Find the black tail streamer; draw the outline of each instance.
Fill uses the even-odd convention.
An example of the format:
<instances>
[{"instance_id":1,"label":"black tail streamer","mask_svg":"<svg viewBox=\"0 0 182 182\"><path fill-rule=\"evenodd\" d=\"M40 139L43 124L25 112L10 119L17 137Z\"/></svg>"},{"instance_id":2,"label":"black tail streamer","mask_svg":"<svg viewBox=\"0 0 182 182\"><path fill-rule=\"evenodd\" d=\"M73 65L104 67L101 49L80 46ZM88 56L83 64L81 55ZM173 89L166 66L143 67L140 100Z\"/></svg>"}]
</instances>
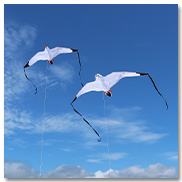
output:
<instances>
[{"instance_id":1,"label":"black tail streamer","mask_svg":"<svg viewBox=\"0 0 182 182\"><path fill-rule=\"evenodd\" d=\"M24 67L24 69L25 77L30 81L35 88L36 90L35 94L37 94L37 88L33 82L32 83L32 79L31 81L26 74L25 69Z\"/></svg>"},{"instance_id":2,"label":"black tail streamer","mask_svg":"<svg viewBox=\"0 0 182 182\"><path fill-rule=\"evenodd\" d=\"M82 87L84 86L82 82L81 76L81 72L82 66L81 64L79 52L77 50L78 60L79 58L80 69L79 74Z\"/></svg>"},{"instance_id":3,"label":"black tail streamer","mask_svg":"<svg viewBox=\"0 0 182 182\"><path fill-rule=\"evenodd\" d=\"M164 100L167 107L167 111L168 109L168 105L166 100L163 96L159 91L156 86L151 76L148 74L148 75L154 86L156 90L159 94Z\"/></svg>"},{"instance_id":4,"label":"black tail streamer","mask_svg":"<svg viewBox=\"0 0 182 182\"><path fill-rule=\"evenodd\" d=\"M82 118L93 130L98 136L99 137L98 142L101 142L101 138L99 134L98 133L86 119L74 108L73 103L77 98L76 96L75 98L72 102L71 105L75 112L82 117Z\"/></svg>"}]
</instances>

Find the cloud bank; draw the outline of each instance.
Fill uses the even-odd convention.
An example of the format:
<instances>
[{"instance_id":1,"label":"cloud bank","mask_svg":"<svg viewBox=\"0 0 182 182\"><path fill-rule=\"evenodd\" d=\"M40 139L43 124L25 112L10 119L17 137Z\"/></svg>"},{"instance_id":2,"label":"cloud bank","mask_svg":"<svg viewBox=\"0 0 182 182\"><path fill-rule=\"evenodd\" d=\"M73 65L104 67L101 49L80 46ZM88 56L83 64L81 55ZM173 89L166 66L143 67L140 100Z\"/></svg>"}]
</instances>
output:
<instances>
[{"instance_id":1,"label":"cloud bank","mask_svg":"<svg viewBox=\"0 0 182 182\"><path fill-rule=\"evenodd\" d=\"M55 169L42 173L42 177L45 178L110 178L162 178L177 178L178 175L176 169L172 166L167 166L160 163L156 163L148 166L149 167L143 168L139 165L135 166L133 166L119 170L113 170L111 169L105 172L101 171L96 171L95 173L87 172L86 170L79 166L75 166L61 165ZM4 167L4 174L5 178L39 178L39 172L33 169L31 166L23 164L24 163L18 162L6 161Z\"/></svg>"}]
</instances>

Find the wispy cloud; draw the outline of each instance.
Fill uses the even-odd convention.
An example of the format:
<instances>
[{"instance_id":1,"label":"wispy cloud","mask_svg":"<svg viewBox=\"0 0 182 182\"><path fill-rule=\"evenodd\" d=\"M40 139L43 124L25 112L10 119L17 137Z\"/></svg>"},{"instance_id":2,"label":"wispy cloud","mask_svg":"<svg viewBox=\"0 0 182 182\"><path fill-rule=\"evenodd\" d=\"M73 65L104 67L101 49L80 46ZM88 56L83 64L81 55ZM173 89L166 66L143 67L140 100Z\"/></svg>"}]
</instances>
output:
<instances>
[{"instance_id":1,"label":"wispy cloud","mask_svg":"<svg viewBox=\"0 0 182 182\"><path fill-rule=\"evenodd\" d=\"M69 64L66 62L64 63L59 64L59 66L57 66L51 67L50 72L51 70L51 74L52 74L60 80L62 81L71 82L73 78L74 74L74 70L71 64Z\"/></svg>"},{"instance_id":2,"label":"wispy cloud","mask_svg":"<svg viewBox=\"0 0 182 182\"><path fill-rule=\"evenodd\" d=\"M91 163L102 163L100 159L88 159L87 161Z\"/></svg>"},{"instance_id":3,"label":"wispy cloud","mask_svg":"<svg viewBox=\"0 0 182 182\"><path fill-rule=\"evenodd\" d=\"M42 177L45 178L108 178L110 175L110 178L177 178L178 176L176 169L172 166L168 166L158 163L154 164L147 166L149 167L143 168L139 165L135 166L133 166L119 170L114 170L110 169L109 171L104 172L100 171L96 171L95 173L88 172L83 168L79 166L75 166L61 165L55 169L42 173ZM39 172L35 170L30 166L22 163L23 162L15 162L6 160L4 166L4 174L5 178L38 178L39 176Z\"/></svg>"},{"instance_id":4,"label":"wispy cloud","mask_svg":"<svg viewBox=\"0 0 182 182\"><path fill-rule=\"evenodd\" d=\"M120 117L114 116L116 117L107 117L108 129L108 134L111 135L119 140L126 141L132 141L138 143L144 142L149 143L153 143L162 138L166 136L166 134L157 133L152 131L147 124L148 123L141 120L137 120L131 121L121 116ZM105 125L104 118L101 120L95 120L96 125L97 125L103 128L103 132Z\"/></svg>"},{"instance_id":5,"label":"wispy cloud","mask_svg":"<svg viewBox=\"0 0 182 182\"><path fill-rule=\"evenodd\" d=\"M31 117L30 113L26 112L27 111L22 111L18 109L11 108L11 106L6 106L4 113L4 117L5 121L4 126L4 133L5 135L9 135L16 134L16 131L19 130L28 130L33 129L33 126L31 121Z\"/></svg>"},{"instance_id":6,"label":"wispy cloud","mask_svg":"<svg viewBox=\"0 0 182 182\"><path fill-rule=\"evenodd\" d=\"M16 109L7 109L3 112L5 112L5 129L4 131L5 135L9 135L14 134L20 130L24 131L26 133L41 133L42 131L42 125L43 119L42 117L38 118L33 117L33 115L29 112L24 111ZM45 119L45 128L44 132L50 133L53 132L69 132L75 129L75 130L79 128L79 122L74 122L75 120L73 115L69 113L65 113L67 114L62 114L55 116L47 116Z\"/></svg>"},{"instance_id":7,"label":"wispy cloud","mask_svg":"<svg viewBox=\"0 0 182 182\"><path fill-rule=\"evenodd\" d=\"M25 78L23 71L23 66L22 62L26 51L26 49L30 49L34 42L37 34L37 32L36 28L28 25L19 25L18 23L12 22L8 22L10 23L5 23L4 30L4 53L5 57L4 66L5 66L4 73L4 84L5 90L4 94L5 98L5 102L9 102L18 98L21 93L25 91L28 87L27 81Z\"/></svg>"},{"instance_id":8,"label":"wispy cloud","mask_svg":"<svg viewBox=\"0 0 182 182\"><path fill-rule=\"evenodd\" d=\"M73 151L71 149L67 148L62 148L61 150L65 152L68 152Z\"/></svg>"},{"instance_id":9,"label":"wispy cloud","mask_svg":"<svg viewBox=\"0 0 182 182\"><path fill-rule=\"evenodd\" d=\"M25 47L29 47L30 48L33 44L37 35L37 30L35 27L28 25L21 25L16 22L8 22L10 23L5 23L4 30L4 43L5 59L11 59L13 60L17 58L17 55L21 55L22 51Z\"/></svg>"},{"instance_id":10,"label":"wispy cloud","mask_svg":"<svg viewBox=\"0 0 182 182\"><path fill-rule=\"evenodd\" d=\"M162 154L163 156L167 157L168 160L178 160L178 152L166 152Z\"/></svg>"},{"instance_id":11,"label":"wispy cloud","mask_svg":"<svg viewBox=\"0 0 182 182\"><path fill-rule=\"evenodd\" d=\"M91 163L102 163L102 161L107 160L108 160L108 153L101 153L103 154L98 154L97 158L96 159L94 155L94 159L88 159L87 161ZM119 160L124 158L129 154L125 153L110 153L109 155L109 159L112 160Z\"/></svg>"},{"instance_id":12,"label":"wispy cloud","mask_svg":"<svg viewBox=\"0 0 182 182\"><path fill-rule=\"evenodd\" d=\"M107 116L108 129L108 133L110 137L114 138L115 141L120 142L129 142L127 141L139 143L143 142L148 143L153 143L164 137L167 134L153 132L148 125L147 127L147 122L141 121L142 120L131 121L125 118L120 117L111 115L113 117ZM84 136L87 140L87 146L93 147L97 142L94 142L94 145L92 145L92 139L96 140L96 136L92 130L82 121L82 119L74 113L65 113L52 116L53 115L47 115L45 118L44 131L48 133L55 132L69 133L70 132L78 133ZM35 118L32 113L25 110L20 109L16 108L17 109L12 109L11 107L7 107L5 111L5 134L8 135L15 134L17 130L21 130L27 133L42 133L42 116L38 118ZM101 137L106 134L106 128L104 118L97 117L98 119L88 118L89 122L93 125L95 129L99 129ZM84 129L80 126L80 124L85 126Z\"/></svg>"}]
</instances>

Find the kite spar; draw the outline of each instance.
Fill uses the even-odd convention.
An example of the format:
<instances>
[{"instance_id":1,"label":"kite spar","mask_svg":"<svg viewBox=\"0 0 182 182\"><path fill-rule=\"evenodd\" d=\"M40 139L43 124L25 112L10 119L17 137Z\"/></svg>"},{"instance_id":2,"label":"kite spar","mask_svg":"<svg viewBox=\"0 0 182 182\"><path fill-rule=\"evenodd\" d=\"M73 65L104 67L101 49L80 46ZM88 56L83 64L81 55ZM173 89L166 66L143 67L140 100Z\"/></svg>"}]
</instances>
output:
<instances>
[{"instance_id":1,"label":"kite spar","mask_svg":"<svg viewBox=\"0 0 182 182\"><path fill-rule=\"evenodd\" d=\"M85 122L93 129L98 136L99 138L99 143L101 140L101 138L97 131L93 128L87 120L74 108L73 104L78 98L79 97L84 94L93 91L102 91L109 97L113 96L112 95L112 90L110 90L113 86L123 78L126 77L146 76L148 76L152 82L153 84L153 85L160 96L164 99L167 108L168 110L168 105L166 100L163 96L159 91L156 86L152 78L149 73L130 72L129 72L113 72L105 76L103 76L100 74L96 74L95 77L95 81L87 83L78 93L74 99L71 103L71 105L76 113L80 115Z\"/></svg>"}]
</instances>

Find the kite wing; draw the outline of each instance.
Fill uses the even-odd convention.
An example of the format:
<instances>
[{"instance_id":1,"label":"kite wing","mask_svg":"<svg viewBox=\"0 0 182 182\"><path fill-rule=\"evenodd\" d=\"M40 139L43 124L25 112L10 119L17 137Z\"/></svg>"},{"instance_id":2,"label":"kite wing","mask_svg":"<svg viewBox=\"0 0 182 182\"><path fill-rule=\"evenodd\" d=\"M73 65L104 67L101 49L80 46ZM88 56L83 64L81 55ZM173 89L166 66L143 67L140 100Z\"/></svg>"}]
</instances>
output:
<instances>
[{"instance_id":1,"label":"kite wing","mask_svg":"<svg viewBox=\"0 0 182 182\"><path fill-rule=\"evenodd\" d=\"M77 52L79 62L80 66L80 69L79 74L82 87L84 86L82 82L81 75L81 66L82 68L81 64L80 57L79 53L77 49L74 49L62 47L56 47L52 49L49 49L47 45L46 48L50 58L49 59L49 60L53 60L52 59L60 54L64 54L69 53Z\"/></svg>"},{"instance_id":2,"label":"kite wing","mask_svg":"<svg viewBox=\"0 0 182 182\"><path fill-rule=\"evenodd\" d=\"M132 72L113 72L107 75L108 76L103 77L103 80L106 85L108 89L108 90L112 87L121 79L125 77L129 77L140 76L140 73Z\"/></svg>"},{"instance_id":3,"label":"kite wing","mask_svg":"<svg viewBox=\"0 0 182 182\"><path fill-rule=\"evenodd\" d=\"M90 82L85 85L78 93L76 96L77 98L82 95L88 92L95 91L104 91L104 89L99 81L95 80L97 81Z\"/></svg>"},{"instance_id":4,"label":"kite wing","mask_svg":"<svg viewBox=\"0 0 182 182\"><path fill-rule=\"evenodd\" d=\"M148 76L153 84L154 87L158 93L164 100L168 110L168 105L166 100L163 96L159 91L156 86L152 78L149 73L145 73L133 72L114 72L102 78L105 84L107 85L108 89L109 89L113 86L121 79L125 77L143 76Z\"/></svg>"},{"instance_id":5,"label":"kite wing","mask_svg":"<svg viewBox=\"0 0 182 182\"><path fill-rule=\"evenodd\" d=\"M50 49L47 47L50 57L50 60L52 60L52 59L60 54L68 53L72 53L74 51L72 49L68 48L60 47L56 47L52 49Z\"/></svg>"},{"instance_id":6,"label":"kite wing","mask_svg":"<svg viewBox=\"0 0 182 182\"><path fill-rule=\"evenodd\" d=\"M24 67L25 68L31 66L37 62L37 61L42 60L49 60L49 57L46 50L42 51L41 51L35 54Z\"/></svg>"},{"instance_id":7,"label":"kite wing","mask_svg":"<svg viewBox=\"0 0 182 182\"><path fill-rule=\"evenodd\" d=\"M73 103L78 97L88 92L93 91L103 91L104 89L102 87L101 82L100 84L98 80L95 80L95 81L87 83L86 85L82 87L82 88L78 93L74 99L71 103L71 105L76 113L81 116L84 121L90 126L97 135L99 137L98 142L102 141L101 140L101 138L99 134L92 126L82 115L81 113L80 113L74 108Z\"/></svg>"}]
</instances>

